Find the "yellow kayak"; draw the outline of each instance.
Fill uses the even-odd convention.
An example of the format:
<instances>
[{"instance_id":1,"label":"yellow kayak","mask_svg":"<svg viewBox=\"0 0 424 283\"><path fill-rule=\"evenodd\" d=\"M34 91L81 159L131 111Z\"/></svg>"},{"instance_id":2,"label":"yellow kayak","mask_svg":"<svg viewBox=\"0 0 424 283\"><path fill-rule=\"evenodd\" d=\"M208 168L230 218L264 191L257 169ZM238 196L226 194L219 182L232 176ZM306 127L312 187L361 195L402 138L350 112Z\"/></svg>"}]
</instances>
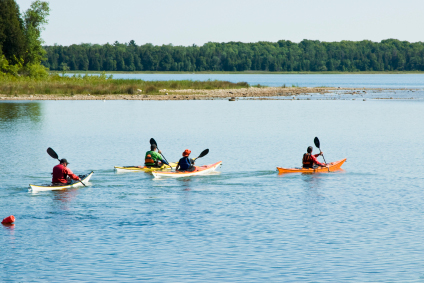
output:
<instances>
[{"instance_id":1,"label":"yellow kayak","mask_svg":"<svg viewBox=\"0 0 424 283\"><path fill-rule=\"evenodd\" d=\"M171 170L171 167L165 164L161 167L157 167L147 166L142 167L136 166L126 166L122 167L116 166L114 167L117 173L130 172L147 172L160 171ZM169 164L174 168L176 168L177 164L172 162Z\"/></svg>"}]
</instances>

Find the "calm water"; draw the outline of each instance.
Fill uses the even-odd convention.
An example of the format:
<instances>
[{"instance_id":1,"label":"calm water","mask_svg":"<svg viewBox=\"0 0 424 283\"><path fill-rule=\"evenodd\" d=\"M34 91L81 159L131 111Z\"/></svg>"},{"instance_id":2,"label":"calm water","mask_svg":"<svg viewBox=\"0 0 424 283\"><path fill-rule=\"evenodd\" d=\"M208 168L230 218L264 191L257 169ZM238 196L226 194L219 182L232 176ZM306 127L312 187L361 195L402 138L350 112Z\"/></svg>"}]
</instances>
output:
<instances>
[{"instance_id":1,"label":"calm water","mask_svg":"<svg viewBox=\"0 0 424 283\"><path fill-rule=\"evenodd\" d=\"M0 102L0 143L2 150L0 161L0 219L12 214L18 219L13 227L0 225L0 281L81 281L86 282L147 280L157 282L422 282L424 278L424 213L424 157L423 144L424 100L277 101L83 101ZM168 160L177 161L185 148L192 149L194 157L207 147L210 154L199 160L197 164L208 164L222 160L223 165L218 174L174 180L153 180L151 175L144 173L115 174L112 166L141 164L153 136ZM28 193L28 183L48 183L52 167L58 163L46 154L47 147L54 148L61 158L67 158L73 171L78 174L95 171L89 187L58 192ZM347 158L343 172L311 175L294 174L278 175L275 170L276 166L299 166L303 154L315 136L319 137L327 162Z\"/></svg>"},{"instance_id":2,"label":"calm water","mask_svg":"<svg viewBox=\"0 0 424 283\"><path fill-rule=\"evenodd\" d=\"M279 87L284 85L288 86L313 87L318 87L323 86L330 87L385 88L424 88L424 74L332 74L240 74L113 74L113 78L130 79L140 79L148 81L165 80L197 80L201 81L216 80L230 81L235 83L240 82L247 82L251 85L255 85L274 86Z\"/></svg>"}]
</instances>

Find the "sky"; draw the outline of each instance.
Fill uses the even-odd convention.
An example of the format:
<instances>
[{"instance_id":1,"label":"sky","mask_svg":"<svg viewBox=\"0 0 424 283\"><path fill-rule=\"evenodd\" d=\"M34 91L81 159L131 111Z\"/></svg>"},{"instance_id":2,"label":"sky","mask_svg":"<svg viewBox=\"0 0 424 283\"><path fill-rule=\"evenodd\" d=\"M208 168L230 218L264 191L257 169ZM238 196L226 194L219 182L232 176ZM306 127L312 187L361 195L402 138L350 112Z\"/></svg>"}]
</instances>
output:
<instances>
[{"instance_id":1,"label":"sky","mask_svg":"<svg viewBox=\"0 0 424 283\"><path fill-rule=\"evenodd\" d=\"M101 44L119 42L124 43L134 40L138 46L149 42L155 45L169 44L187 46L194 44L199 45L209 42L226 42L235 41L248 42L288 40L298 43L304 39L326 41L330 42L345 40L357 41L364 40L380 41L384 39L392 38L413 42L424 41L424 0L418 0L215 0L211 1L189 0L76 0L69 1L59 0L49 1L51 12L48 18L49 22L42 34L46 45L67 45L84 43ZM34 0L16 0L22 12L26 10Z\"/></svg>"}]
</instances>

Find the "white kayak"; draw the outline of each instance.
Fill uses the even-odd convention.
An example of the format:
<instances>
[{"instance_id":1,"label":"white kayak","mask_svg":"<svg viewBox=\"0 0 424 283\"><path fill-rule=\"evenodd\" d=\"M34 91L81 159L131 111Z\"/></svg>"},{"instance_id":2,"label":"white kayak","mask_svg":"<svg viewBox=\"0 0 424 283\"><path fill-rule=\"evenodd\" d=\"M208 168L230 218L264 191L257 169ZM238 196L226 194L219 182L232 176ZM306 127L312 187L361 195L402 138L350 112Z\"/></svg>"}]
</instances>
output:
<instances>
[{"instance_id":1,"label":"white kayak","mask_svg":"<svg viewBox=\"0 0 424 283\"><path fill-rule=\"evenodd\" d=\"M60 185L55 185L51 184L45 185L34 185L30 184L30 190L33 192L46 191L58 190L62 190L70 188L85 186L79 181L72 180L72 182L68 184ZM94 172L92 170L92 172L88 174L81 177L80 177L82 181L86 186Z\"/></svg>"},{"instance_id":2,"label":"white kayak","mask_svg":"<svg viewBox=\"0 0 424 283\"><path fill-rule=\"evenodd\" d=\"M156 178L168 177L175 178L192 176L208 174L216 170L218 166L222 165L222 161L220 161L214 164L202 166L195 166L195 170L190 172L191 171L182 171L162 172L157 172L159 171L152 172L153 176Z\"/></svg>"}]
</instances>

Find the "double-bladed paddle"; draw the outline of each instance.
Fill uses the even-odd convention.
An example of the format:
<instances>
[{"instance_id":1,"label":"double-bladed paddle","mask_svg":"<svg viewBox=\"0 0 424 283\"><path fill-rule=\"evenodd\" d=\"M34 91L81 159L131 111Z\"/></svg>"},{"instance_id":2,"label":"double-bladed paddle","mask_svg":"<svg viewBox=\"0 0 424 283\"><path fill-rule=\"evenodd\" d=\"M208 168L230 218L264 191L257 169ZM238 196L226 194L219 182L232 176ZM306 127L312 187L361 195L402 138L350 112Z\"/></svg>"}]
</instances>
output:
<instances>
[{"instance_id":1,"label":"double-bladed paddle","mask_svg":"<svg viewBox=\"0 0 424 283\"><path fill-rule=\"evenodd\" d=\"M157 144L154 138L151 138L150 140L150 144L152 145L156 145L156 147L158 150L159 151L158 145ZM163 154L161 152L161 154L165 161L169 164L169 163ZM172 167L173 166L169 165L171 168L172 170Z\"/></svg>"},{"instance_id":2,"label":"double-bladed paddle","mask_svg":"<svg viewBox=\"0 0 424 283\"><path fill-rule=\"evenodd\" d=\"M199 158L201 158L205 156L209 153L209 149L205 149L205 150L201 152L201 153L198 157L193 160L194 161L198 159Z\"/></svg>"},{"instance_id":3,"label":"double-bladed paddle","mask_svg":"<svg viewBox=\"0 0 424 283\"><path fill-rule=\"evenodd\" d=\"M322 152L320 148L320 142L318 138L319 137L315 137L314 139L314 143L317 148L319 148L321 154L322 154L325 164L327 164L327 163L323 154L322 153Z\"/></svg>"},{"instance_id":4,"label":"double-bladed paddle","mask_svg":"<svg viewBox=\"0 0 424 283\"><path fill-rule=\"evenodd\" d=\"M60 163L60 160L57 154L53 149L49 147L47 150L47 152L52 158L57 159ZM79 181L82 183L86 188L86 186L82 181L82 180Z\"/></svg>"}]
</instances>

